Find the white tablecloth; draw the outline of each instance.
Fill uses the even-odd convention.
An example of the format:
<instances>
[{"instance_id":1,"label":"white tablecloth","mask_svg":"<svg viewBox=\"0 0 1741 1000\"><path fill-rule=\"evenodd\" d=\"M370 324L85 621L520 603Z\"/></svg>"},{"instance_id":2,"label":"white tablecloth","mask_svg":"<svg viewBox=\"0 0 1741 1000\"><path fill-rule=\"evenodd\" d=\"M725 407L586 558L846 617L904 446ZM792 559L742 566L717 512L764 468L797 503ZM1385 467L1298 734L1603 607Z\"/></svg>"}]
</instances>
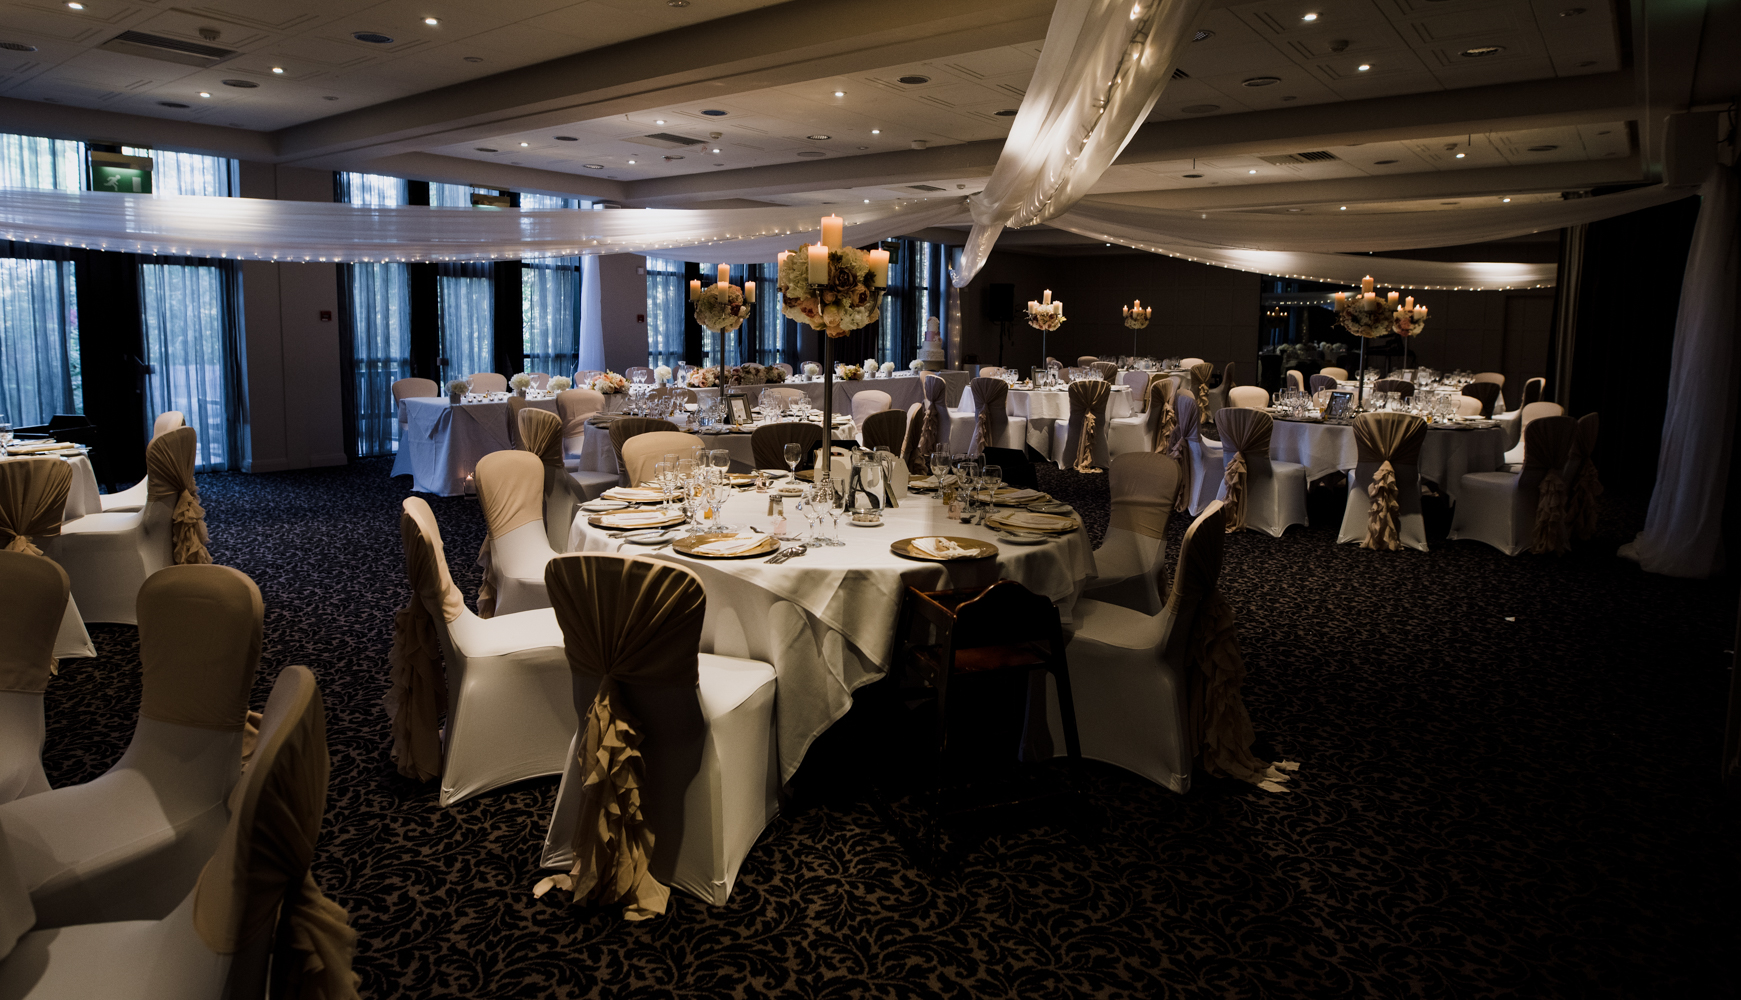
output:
<instances>
[{"instance_id":1,"label":"white tablecloth","mask_svg":"<svg viewBox=\"0 0 1741 1000\"><path fill-rule=\"evenodd\" d=\"M470 478L478 460L490 452L511 449L507 423L508 407L507 400L451 405L446 397L415 397L398 401L398 414L404 423L400 444L402 455L409 460L414 490L445 496L457 496L472 492ZM528 406L558 413L554 398L527 401Z\"/></svg>"},{"instance_id":2,"label":"white tablecloth","mask_svg":"<svg viewBox=\"0 0 1741 1000\"><path fill-rule=\"evenodd\" d=\"M39 457L56 457L72 466L72 475L62 521L70 521L88 514L101 512L100 490L96 481L91 463L86 455L76 454L65 457L50 455L0 456L0 461Z\"/></svg>"},{"instance_id":3,"label":"white tablecloth","mask_svg":"<svg viewBox=\"0 0 1741 1000\"><path fill-rule=\"evenodd\" d=\"M851 413L851 397L862 391L875 390L886 392L891 396L890 408L904 410L913 403L923 401L922 381L911 373L883 378L869 378L851 381L838 379L834 381L834 412ZM762 392L767 389L793 388L805 391L813 407L820 408L822 403L824 383L819 380L812 382L792 382L734 387L729 390L735 394L745 395L753 406L758 403ZM717 387L696 390L698 398L717 399L722 389ZM954 394L957 399L961 395L958 388ZM964 372L953 373L965 376Z\"/></svg>"},{"instance_id":4,"label":"white tablecloth","mask_svg":"<svg viewBox=\"0 0 1741 1000\"><path fill-rule=\"evenodd\" d=\"M1054 436L1054 421L1070 417L1069 391L1060 389L1043 389L1031 390L1011 389L1008 394L1006 413L1011 417L1020 417L1028 420L1027 444L1049 460L1053 458ZM1128 417L1134 412L1133 396L1128 385L1112 385L1107 407L1107 418ZM970 411L976 406L970 385L962 396L960 410Z\"/></svg>"},{"instance_id":5,"label":"white tablecloth","mask_svg":"<svg viewBox=\"0 0 1741 1000\"><path fill-rule=\"evenodd\" d=\"M1057 604L1066 620L1095 566L1090 542L1085 530L1036 546L1001 544L998 559L944 564L912 561L891 554L889 543L902 538L939 534L996 540L986 528L950 522L939 500L915 494L887 513L882 527L854 528L843 516L839 531L845 547L811 548L805 556L771 567L760 557L744 560L707 560L684 557L667 548L649 554L688 566L701 576L708 598L701 650L771 662L777 670L775 720L782 780L792 777L812 741L851 708L853 690L884 675L893 664L895 627L906 584L929 590L987 586L1001 578L1016 580ZM730 525L768 529L767 495L748 491L729 500L722 515ZM584 513L573 522L570 550L646 553L646 548L623 543L588 525ZM794 532L807 526L786 501Z\"/></svg>"},{"instance_id":6,"label":"white tablecloth","mask_svg":"<svg viewBox=\"0 0 1741 1000\"><path fill-rule=\"evenodd\" d=\"M1454 503L1461 478L1466 473L1495 471L1500 468L1505 449L1505 432L1501 429L1460 430L1430 428L1422 447L1419 469L1421 477L1435 481ZM1271 443L1272 459L1306 465L1308 480L1314 480L1338 471L1351 471L1358 463L1358 451L1352 425L1283 420L1275 420Z\"/></svg>"},{"instance_id":7,"label":"white tablecloth","mask_svg":"<svg viewBox=\"0 0 1741 1000\"><path fill-rule=\"evenodd\" d=\"M586 428L581 457L577 468L582 471L618 473L620 469L610 442L608 425L588 422ZM724 448L731 452L730 472L751 472L755 467L751 438L754 426L744 431L717 433L698 431L680 424L680 428L687 433L696 433L710 449ZM852 429L845 424L836 429L836 437L843 440L851 435ZM814 422L820 423L819 415Z\"/></svg>"}]
</instances>

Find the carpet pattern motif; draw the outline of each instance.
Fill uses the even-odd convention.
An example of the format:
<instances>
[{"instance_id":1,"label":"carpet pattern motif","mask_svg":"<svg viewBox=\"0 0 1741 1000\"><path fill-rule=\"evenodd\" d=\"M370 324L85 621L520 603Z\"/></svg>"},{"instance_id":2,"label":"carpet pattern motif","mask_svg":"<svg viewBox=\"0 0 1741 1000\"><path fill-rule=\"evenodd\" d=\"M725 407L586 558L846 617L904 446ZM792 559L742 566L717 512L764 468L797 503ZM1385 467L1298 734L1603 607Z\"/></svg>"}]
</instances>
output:
<instances>
[{"instance_id":1,"label":"carpet pattern motif","mask_svg":"<svg viewBox=\"0 0 1741 1000\"><path fill-rule=\"evenodd\" d=\"M1736 954L1734 815L1715 785L1737 586L1650 577L1610 555L1642 519L1642 506L1610 501L1598 540L1567 558L1506 558L1474 542L1438 544L1431 553L1375 553L1333 544L1338 505L1278 540L1249 532L1230 537L1222 586L1237 615L1260 751L1304 762L1291 795L1201 778L1180 798L1109 766L1089 767L1087 794L1108 816L1103 834L1088 840L1042 830L1003 834L953 877L933 878L915 866L863 796L799 794L749 855L729 905L715 910L677 894L669 915L640 925L530 889L556 779L528 783L439 810L433 789L398 778L389 760L384 693L393 611L408 599L396 520L408 479L388 479L389 459L331 470L200 477L215 559L252 575L266 598L265 652L253 699L258 707L284 664L309 664L323 686L334 770L315 876L358 928L364 997L805 997L1714 996L1733 988L1724 954ZM140 698L136 630L93 625L99 659L68 661L48 688L45 766L56 787L94 778L122 754ZM475 595L483 518L472 499L431 498L460 587ZM1096 535L1106 523L1106 478L1041 469L1042 487L1082 506ZM802 775L801 788L827 787L827 776ZM1173 554L1187 520L1172 522Z\"/></svg>"}]
</instances>

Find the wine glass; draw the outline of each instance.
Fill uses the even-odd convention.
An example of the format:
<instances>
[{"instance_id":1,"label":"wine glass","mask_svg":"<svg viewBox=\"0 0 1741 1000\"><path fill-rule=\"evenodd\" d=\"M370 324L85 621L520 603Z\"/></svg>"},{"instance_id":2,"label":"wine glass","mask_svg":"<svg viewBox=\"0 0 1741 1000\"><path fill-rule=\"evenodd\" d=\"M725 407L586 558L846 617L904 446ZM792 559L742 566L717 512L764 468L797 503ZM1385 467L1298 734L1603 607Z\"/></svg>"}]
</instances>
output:
<instances>
[{"instance_id":1,"label":"wine glass","mask_svg":"<svg viewBox=\"0 0 1741 1000\"><path fill-rule=\"evenodd\" d=\"M803 457L803 445L798 442L789 442L784 445L784 458L795 480L796 467Z\"/></svg>"},{"instance_id":2,"label":"wine glass","mask_svg":"<svg viewBox=\"0 0 1741 1000\"><path fill-rule=\"evenodd\" d=\"M984 488L989 498L988 502L994 501L997 494L1002 485L1002 468L995 464L985 464L981 470L981 477Z\"/></svg>"},{"instance_id":3,"label":"wine glass","mask_svg":"<svg viewBox=\"0 0 1741 1000\"><path fill-rule=\"evenodd\" d=\"M731 455L728 449L721 448L709 450L708 454L710 465L716 471L721 482L724 482L726 473L731 463Z\"/></svg>"},{"instance_id":4,"label":"wine glass","mask_svg":"<svg viewBox=\"0 0 1741 1000\"><path fill-rule=\"evenodd\" d=\"M930 468L937 485L941 491L944 477L948 475L950 468L950 454L945 451L935 451L930 456L929 460Z\"/></svg>"}]
</instances>

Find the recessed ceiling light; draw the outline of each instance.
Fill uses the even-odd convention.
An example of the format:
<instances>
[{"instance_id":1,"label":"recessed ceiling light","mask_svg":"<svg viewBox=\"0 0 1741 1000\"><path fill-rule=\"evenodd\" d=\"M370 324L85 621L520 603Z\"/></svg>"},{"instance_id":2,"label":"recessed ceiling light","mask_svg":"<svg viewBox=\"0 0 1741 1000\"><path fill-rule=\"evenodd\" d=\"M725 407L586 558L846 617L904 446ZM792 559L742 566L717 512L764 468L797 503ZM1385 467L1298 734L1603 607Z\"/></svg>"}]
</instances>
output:
<instances>
[{"instance_id":1,"label":"recessed ceiling light","mask_svg":"<svg viewBox=\"0 0 1741 1000\"><path fill-rule=\"evenodd\" d=\"M685 159L683 155L670 154L662 157L663 160L667 162Z\"/></svg>"},{"instance_id":2,"label":"recessed ceiling light","mask_svg":"<svg viewBox=\"0 0 1741 1000\"><path fill-rule=\"evenodd\" d=\"M1461 51L1460 55L1467 58L1478 58L1500 53L1504 51L1506 47L1499 45L1488 45L1469 48Z\"/></svg>"},{"instance_id":3,"label":"recessed ceiling light","mask_svg":"<svg viewBox=\"0 0 1741 1000\"><path fill-rule=\"evenodd\" d=\"M259 85L253 81L242 79L226 79L221 81L222 85L240 89L257 89Z\"/></svg>"},{"instance_id":4,"label":"recessed ceiling light","mask_svg":"<svg viewBox=\"0 0 1741 1000\"><path fill-rule=\"evenodd\" d=\"M1201 114L1208 113L1220 110L1219 105L1207 104L1194 105L1186 106L1180 109L1183 113L1192 114Z\"/></svg>"},{"instance_id":5,"label":"recessed ceiling light","mask_svg":"<svg viewBox=\"0 0 1741 1000\"><path fill-rule=\"evenodd\" d=\"M866 198L868 199L863 199L863 203L867 204L870 203L870 199Z\"/></svg>"},{"instance_id":6,"label":"recessed ceiling light","mask_svg":"<svg viewBox=\"0 0 1741 1000\"><path fill-rule=\"evenodd\" d=\"M553 138L558 141L563 141L570 142L577 141L577 137L569 136L554 136Z\"/></svg>"},{"instance_id":7,"label":"recessed ceiling light","mask_svg":"<svg viewBox=\"0 0 1741 1000\"><path fill-rule=\"evenodd\" d=\"M475 56L465 56L462 60L471 63L480 63L484 61L483 57Z\"/></svg>"},{"instance_id":8,"label":"recessed ceiling light","mask_svg":"<svg viewBox=\"0 0 1741 1000\"><path fill-rule=\"evenodd\" d=\"M522 147L529 147L529 142L524 142L524 141L520 143L521 148Z\"/></svg>"},{"instance_id":9,"label":"recessed ceiling light","mask_svg":"<svg viewBox=\"0 0 1741 1000\"><path fill-rule=\"evenodd\" d=\"M1200 42L1206 40L1214 36L1214 31L1206 29L1198 29L1194 34L1192 42Z\"/></svg>"},{"instance_id":10,"label":"recessed ceiling light","mask_svg":"<svg viewBox=\"0 0 1741 1000\"><path fill-rule=\"evenodd\" d=\"M1460 202L1454 201L1447 201L1439 203L1444 206L1454 206L1460 204Z\"/></svg>"},{"instance_id":11,"label":"recessed ceiling light","mask_svg":"<svg viewBox=\"0 0 1741 1000\"><path fill-rule=\"evenodd\" d=\"M1248 174L1256 175L1257 171L1256 169L1252 169L1248 170Z\"/></svg>"},{"instance_id":12,"label":"recessed ceiling light","mask_svg":"<svg viewBox=\"0 0 1741 1000\"><path fill-rule=\"evenodd\" d=\"M1578 68L1588 68L1597 65L1597 61L1593 60L1585 60L1578 63Z\"/></svg>"},{"instance_id":13,"label":"recessed ceiling light","mask_svg":"<svg viewBox=\"0 0 1741 1000\"><path fill-rule=\"evenodd\" d=\"M1297 213L1303 210L1299 208L1290 208L1286 211L1293 213Z\"/></svg>"},{"instance_id":14,"label":"recessed ceiling light","mask_svg":"<svg viewBox=\"0 0 1741 1000\"><path fill-rule=\"evenodd\" d=\"M1249 88L1265 87L1281 82L1280 78L1271 76L1262 76L1245 79L1247 80L1242 81L1242 86Z\"/></svg>"},{"instance_id":15,"label":"recessed ceiling light","mask_svg":"<svg viewBox=\"0 0 1741 1000\"><path fill-rule=\"evenodd\" d=\"M273 66L271 71L275 74L281 75L285 73L284 67Z\"/></svg>"},{"instance_id":16,"label":"recessed ceiling light","mask_svg":"<svg viewBox=\"0 0 1741 1000\"><path fill-rule=\"evenodd\" d=\"M85 9L85 4L78 2L68 2L66 6L74 10L81 10Z\"/></svg>"},{"instance_id":17,"label":"recessed ceiling light","mask_svg":"<svg viewBox=\"0 0 1741 1000\"><path fill-rule=\"evenodd\" d=\"M1007 117L1012 117L1018 114L1018 109L1003 109L998 111L994 112L994 116Z\"/></svg>"},{"instance_id":18,"label":"recessed ceiling light","mask_svg":"<svg viewBox=\"0 0 1741 1000\"><path fill-rule=\"evenodd\" d=\"M930 82L930 78L922 75L908 75L897 78L899 83L907 85L920 85Z\"/></svg>"},{"instance_id":19,"label":"recessed ceiling light","mask_svg":"<svg viewBox=\"0 0 1741 1000\"><path fill-rule=\"evenodd\" d=\"M159 101L158 104L163 107L175 109L185 109L191 106L184 103L168 101Z\"/></svg>"},{"instance_id":20,"label":"recessed ceiling light","mask_svg":"<svg viewBox=\"0 0 1741 1000\"><path fill-rule=\"evenodd\" d=\"M666 124L666 121L662 119L657 119L659 120L655 120L655 124L662 125Z\"/></svg>"},{"instance_id":21,"label":"recessed ceiling light","mask_svg":"<svg viewBox=\"0 0 1741 1000\"><path fill-rule=\"evenodd\" d=\"M833 92L835 97L845 97L845 91L837 91Z\"/></svg>"},{"instance_id":22,"label":"recessed ceiling light","mask_svg":"<svg viewBox=\"0 0 1741 1000\"><path fill-rule=\"evenodd\" d=\"M38 51L38 47L30 44L18 42L5 41L0 43L0 49L22 52L33 52Z\"/></svg>"},{"instance_id":23,"label":"recessed ceiling light","mask_svg":"<svg viewBox=\"0 0 1741 1000\"><path fill-rule=\"evenodd\" d=\"M1199 173L1192 173L1188 174L1182 175L1184 178L1191 179L1197 179L1203 177L1203 175Z\"/></svg>"},{"instance_id":24,"label":"recessed ceiling light","mask_svg":"<svg viewBox=\"0 0 1741 1000\"><path fill-rule=\"evenodd\" d=\"M690 0L666 0L666 6L674 8L685 8L690 6Z\"/></svg>"},{"instance_id":25,"label":"recessed ceiling light","mask_svg":"<svg viewBox=\"0 0 1741 1000\"><path fill-rule=\"evenodd\" d=\"M391 44L394 40L392 37L378 32L362 31L351 34L353 38L359 41L374 44Z\"/></svg>"},{"instance_id":26,"label":"recessed ceiling light","mask_svg":"<svg viewBox=\"0 0 1741 1000\"><path fill-rule=\"evenodd\" d=\"M1544 152L1556 150L1559 147L1556 145L1540 145L1536 146L1528 147L1528 151L1533 152Z\"/></svg>"},{"instance_id":27,"label":"recessed ceiling light","mask_svg":"<svg viewBox=\"0 0 1741 1000\"><path fill-rule=\"evenodd\" d=\"M1611 130L1605 130L1595 133L1599 136L1602 136L1611 134Z\"/></svg>"},{"instance_id":28,"label":"recessed ceiling light","mask_svg":"<svg viewBox=\"0 0 1741 1000\"><path fill-rule=\"evenodd\" d=\"M599 164L582 164L583 169L596 170L600 170L604 169L603 165Z\"/></svg>"},{"instance_id":29,"label":"recessed ceiling light","mask_svg":"<svg viewBox=\"0 0 1741 1000\"><path fill-rule=\"evenodd\" d=\"M726 165L723 163L719 163L717 162L713 164L713 166L718 167L723 167Z\"/></svg>"},{"instance_id":30,"label":"recessed ceiling light","mask_svg":"<svg viewBox=\"0 0 1741 1000\"><path fill-rule=\"evenodd\" d=\"M881 134L881 129L872 129L870 134L876 135Z\"/></svg>"},{"instance_id":31,"label":"recessed ceiling light","mask_svg":"<svg viewBox=\"0 0 1741 1000\"><path fill-rule=\"evenodd\" d=\"M856 150L863 151L867 150L871 147L865 146L858 146Z\"/></svg>"},{"instance_id":32,"label":"recessed ceiling light","mask_svg":"<svg viewBox=\"0 0 1741 1000\"><path fill-rule=\"evenodd\" d=\"M1313 22L1317 20L1319 15L1316 13L1307 13L1302 16L1301 20L1307 22Z\"/></svg>"},{"instance_id":33,"label":"recessed ceiling light","mask_svg":"<svg viewBox=\"0 0 1741 1000\"><path fill-rule=\"evenodd\" d=\"M339 97L335 95L324 95L322 100L331 101L338 101Z\"/></svg>"},{"instance_id":34,"label":"recessed ceiling light","mask_svg":"<svg viewBox=\"0 0 1741 1000\"><path fill-rule=\"evenodd\" d=\"M1503 203L1508 203L1512 200L1509 196L1501 199Z\"/></svg>"},{"instance_id":35,"label":"recessed ceiling light","mask_svg":"<svg viewBox=\"0 0 1741 1000\"><path fill-rule=\"evenodd\" d=\"M1357 69L1362 72L1368 71L1372 68L1370 64L1360 64Z\"/></svg>"},{"instance_id":36,"label":"recessed ceiling light","mask_svg":"<svg viewBox=\"0 0 1741 1000\"><path fill-rule=\"evenodd\" d=\"M729 112L719 109L703 109L700 113L707 116L716 117L726 116Z\"/></svg>"},{"instance_id":37,"label":"recessed ceiling light","mask_svg":"<svg viewBox=\"0 0 1741 1000\"><path fill-rule=\"evenodd\" d=\"M202 98L210 98L211 94L208 92L201 91L203 92L199 92L199 96Z\"/></svg>"},{"instance_id":38,"label":"recessed ceiling light","mask_svg":"<svg viewBox=\"0 0 1741 1000\"><path fill-rule=\"evenodd\" d=\"M1339 210L1341 211L1345 211L1347 210L1347 206L1340 206Z\"/></svg>"},{"instance_id":39,"label":"recessed ceiling light","mask_svg":"<svg viewBox=\"0 0 1741 1000\"><path fill-rule=\"evenodd\" d=\"M1465 158L1466 154L1460 152L1455 154L1455 158L1460 159Z\"/></svg>"},{"instance_id":40,"label":"recessed ceiling light","mask_svg":"<svg viewBox=\"0 0 1741 1000\"><path fill-rule=\"evenodd\" d=\"M633 159L631 159L627 161L628 164L633 165L637 163L637 161Z\"/></svg>"},{"instance_id":41,"label":"recessed ceiling light","mask_svg":"<svg viewBox=\"0 0 1741 1000\"><path fill-rule=\"evenodd\" d=\"M1387 160L1374 161L1374 165L1388 165L1397 163L1398 161L1394 159L1385 159Z\"/></svg>"},{"instance_id":42,"label":"recessed ceiling light","mask_svg":"<svg viewBox=\"0 0 1741 1000\"><path fill-rule=\"evenodd\" d=\"M427 17L423 20L425 24L431 26L435 26L439 24L439 19L432 17Z\"/></svg>"},{"instance_id":43,"label":"recessed ceiling light","mask_svg":"<svg viewBox=\"0 0 1741 1000\"><path fill-rule=\"evenodd\" d=\"M832 139L831 135L823 134L813 134L807 136L807 139L815 141L822 141Z\"/></svg>"}]
</instances>

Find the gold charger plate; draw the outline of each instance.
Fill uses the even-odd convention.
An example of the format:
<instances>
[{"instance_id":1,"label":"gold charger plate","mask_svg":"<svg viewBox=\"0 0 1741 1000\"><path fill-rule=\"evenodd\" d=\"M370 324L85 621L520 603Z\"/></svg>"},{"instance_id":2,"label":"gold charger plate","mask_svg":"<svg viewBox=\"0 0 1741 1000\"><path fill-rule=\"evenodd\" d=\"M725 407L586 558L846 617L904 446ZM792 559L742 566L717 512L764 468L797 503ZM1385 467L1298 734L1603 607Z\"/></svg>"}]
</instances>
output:
<instances>
[{"instance_id":1,"label":"gold charger plate","mask_svg":"<svg viewBox=\"0 0 1741 1000\"><path fill-rule=\"evenodd\" d=\"M1039 532L1053 534L1065 534L1079 529L1083 525L1078 518L1071 516L1035 513L1031 516L1049 519L1051 523L1045 526L1010 523L1001 514L994 514L986 520L987 525L1017 532Z\"/></svg>"},{"instance_id":2,"label":"gold charger plate","mask_svg":"<svg viewBox=\"0 0 1741 1000\"><path fill-rule=\"evenodd\" d=\"M663 520L625 524L609 524L604 521L613 514L623 512L608 512L601 514L593 515L588 517L588 522L591 526L611 530L637 530L665 527L686 523L687 516L680 513L674 514Z\"/></svg>"},{"instance_id":3,"label":"gold charger plate","mask_svg":"<svg viewBox=\"0 0 1741 1000\"><path fill-rule=\"evenodd\" d=\"M891 543L890 550L895 555L920 561L943 562L963 561L998 556L999 550L995 544L979 539L954 536L915 536L919 537L944 537L962 547L975 550L975 555L953 559L946 559L931 555L919 549L912 544L916 538L904 538Z\"/></svg>"},{"instance_id":4,"label":"gold charger plate","mask_svg":"<svg viewBox=\"0 0 1741 1000\"><path fill-rule=\"evenodd\" d=\"M675 541L672 545L673 549L693 558L712 559L739 559L769 554L779 548L779 540L772 535L766 536L760 544L744 551L727 554L712 554L695 551L699 546L718 540L735 536L736 532L720 532L686 536Z\"/></svg>"}]
</instances>

